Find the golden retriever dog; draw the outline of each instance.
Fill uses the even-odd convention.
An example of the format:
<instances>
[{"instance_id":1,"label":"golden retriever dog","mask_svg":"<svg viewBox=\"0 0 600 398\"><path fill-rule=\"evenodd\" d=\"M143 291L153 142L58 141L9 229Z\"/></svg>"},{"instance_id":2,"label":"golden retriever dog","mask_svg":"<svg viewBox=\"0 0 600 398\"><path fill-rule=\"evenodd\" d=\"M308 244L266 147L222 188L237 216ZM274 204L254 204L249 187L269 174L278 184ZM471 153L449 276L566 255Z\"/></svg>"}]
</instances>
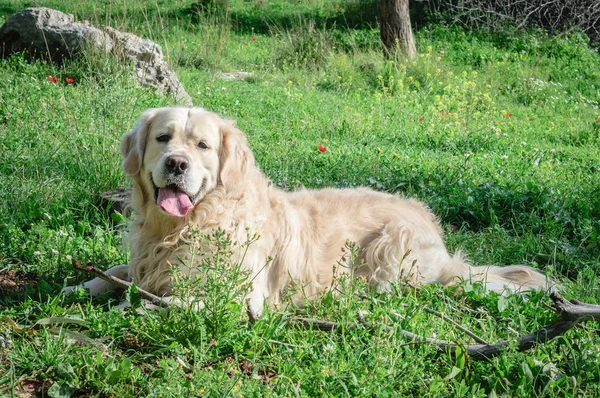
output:
<instances>
[{"instance_id":1,"label":"golden retriever dog","mask_svg":"<svg viewBox=\"0 0 600 398\"><path fill-rule=\"evenodd\" d=\"M136 215L130 235L131 264L111 268L108 273L132 281L140 288L164 297L171 294L171 268L190 260L190 248L182 237L190 224L206 234L220 227L236 242L246 242L249 231L258 233L259 239L248 247L241 261L252 282L248 300L251 310L260 315L265 305L271 306L280 302L285 289L291 285L300 286L303 297L313 297L331 287L333 279L342 272L351 272L368 280L372 286L385 291L390 289L390 283L402 278L415 285L437 283L447 286L464 279L483 282L489 290L499 292L546 288L550 283L541 273L525 265L472 267L460 253L451 256L445 247L440 226L432 212L419 201L365 188L284 191L274 186L258 167L244 135L232 122L204 109L175 107L146 110L133 130L124 136L121 145L124 171L135 181L131 202ZM94 295L112 287L96 278L84 285ZM348 241L355 242L360 249L358 259L349 257L343 250ZM184 273L198 268L180 266Z\"/></svg>"}]
</instances>

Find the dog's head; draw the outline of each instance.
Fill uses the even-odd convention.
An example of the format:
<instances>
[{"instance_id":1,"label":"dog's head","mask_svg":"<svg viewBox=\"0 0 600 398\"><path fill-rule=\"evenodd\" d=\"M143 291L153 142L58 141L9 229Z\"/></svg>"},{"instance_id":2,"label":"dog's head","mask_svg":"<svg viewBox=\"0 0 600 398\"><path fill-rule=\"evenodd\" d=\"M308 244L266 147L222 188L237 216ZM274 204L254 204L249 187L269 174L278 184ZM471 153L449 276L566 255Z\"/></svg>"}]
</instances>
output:
<instances>
[{"instance_id":1,"label":"dog's head","mask_svg":"<svg viewBox=\"0 0 600 398\"><path fill-rule=\"evenodd\" d=\"M254 159L243 135L231 122L201 108L160 108L148 110L142 114L133 130L125 135L121 144L121 151L124 157L123 165L126 173L133 177L145 194L152 197L156 205L163 213L176 217L184 217L209 193L220 185L231 191L241 185L245 174L254 163Z\"/></svg>"}]
</instances>

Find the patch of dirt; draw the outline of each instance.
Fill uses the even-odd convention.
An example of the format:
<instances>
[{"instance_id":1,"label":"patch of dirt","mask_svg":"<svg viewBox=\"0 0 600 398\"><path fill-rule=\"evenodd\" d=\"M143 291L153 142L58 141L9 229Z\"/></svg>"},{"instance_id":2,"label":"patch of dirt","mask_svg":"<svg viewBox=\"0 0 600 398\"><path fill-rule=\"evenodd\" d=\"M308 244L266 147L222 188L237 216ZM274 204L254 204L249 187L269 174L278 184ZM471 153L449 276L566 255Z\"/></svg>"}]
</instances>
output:
<instances>
[{"instance_id":1,"label":"patch of dirt","mask_svg":"<svg viewBox=\"0 0 600 398\"><path fill-rule=\"evenodd\" d=\"M248 377L253 377L255 366L252 362L241 358L236 365L234 355L229 355L221 360L204 364L203 370L213 369L213 366L218 362L222 362L228 364L229 369L227 372L227 376L231 378L235 377L237 371ZM260 365L256 371L256 374L264 384L269 384L273 378L277 376L277 372ZM233 369L237 366L237 370Z\"/></svg>"},{"instance_id":2,"label":"patch of dirt","mask_svg":"<svg viewBox=\"0 0 600 398\"><path fill-rule=\"evenodd\" d=\"M41 381L37 379L23 379L16 385L13 392L14 396L21 398L35 398L44 396L46 394L42 394L49 388L51 384L50 380Z\"/></svg>"},{"instance_id":3,"label":"patch of dirt","mask_svg":"<svg viewBox=\"0 0 600 398\"><path fill-rule=\"evenodd\" d=\"M273 371L267 368L261 366L257 370L257 374L265 384L268 384L277 374ZM250 362L246 360L240 360L239 365L240 371L245 375L249 377L253 376L254 369L254 365Z\"/></svg>"},{"instance_id":4,"label":"patch of dirt","mask_svg":"<svg viewBox=\"0 0 600 398\"><path fill-rule=\"evenodd\" d=\"M42 380L30 378L26 378L19 381L16 385L10 396L21 398L35 398L48 397L47 391L53 385L53 381L49 379ZM92 392L80 390L82 391L75 391L72 396L76 398L84 398L95 396ZM10 391L6 391L0 390L1 393Z\"/></svg>"},{"instance_id":5,"label":"patch of dirt","mask_svg":"<svg viewBox=\"0 0 600 398\"><path fill-rule=\"evenodd\" d=\"M24 291L26 286L35 286L40 278L36 275L31 273L26 273L22 271L7 270L5 271L0 271L0 293L13 293L22 294Z\"/></svg>"}]
</instances>

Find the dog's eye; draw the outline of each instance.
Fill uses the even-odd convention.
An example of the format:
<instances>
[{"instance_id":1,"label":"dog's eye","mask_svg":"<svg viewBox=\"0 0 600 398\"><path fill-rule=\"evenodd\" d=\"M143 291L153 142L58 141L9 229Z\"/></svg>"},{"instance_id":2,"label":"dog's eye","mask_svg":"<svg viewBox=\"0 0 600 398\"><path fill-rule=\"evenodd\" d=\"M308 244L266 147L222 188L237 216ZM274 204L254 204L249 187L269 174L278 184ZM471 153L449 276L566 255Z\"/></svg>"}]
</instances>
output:
<instances>
[{"instance_id":1,"label":"dog's eye","mask_svg":"<svg viewBox=\"0 0 600 398\"><path fill-rule=\"evenodd\" d=\"M168 134L163 134L159 136L155 139L159 142L163 142L164 143L168 142L171 138Z\"/></svg>"},{"instance_id":2,"label":"dog's eye","mask_svg":"<svg viewBox=\"0 0 600 398\"><path fill-rule=\"evenodd\" d=\"M203 141L200 141L197 146L199 147L197 148L204 149L208 149L208 145Z\"/></svg>"}]
</instances>

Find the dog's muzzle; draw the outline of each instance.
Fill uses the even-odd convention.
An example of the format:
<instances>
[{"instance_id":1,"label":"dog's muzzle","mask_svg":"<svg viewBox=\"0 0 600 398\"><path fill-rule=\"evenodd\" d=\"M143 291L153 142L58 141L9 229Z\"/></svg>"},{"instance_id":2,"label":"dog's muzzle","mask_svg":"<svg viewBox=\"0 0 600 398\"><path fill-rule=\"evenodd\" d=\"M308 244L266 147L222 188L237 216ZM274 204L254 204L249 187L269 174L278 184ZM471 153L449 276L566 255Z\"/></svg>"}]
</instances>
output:
<instances>
[{"instance_id":1,"label":"dog's muzzle","mask_svg":"<svg viewBox=\"0 0 600 398\"><path fill-rule=\"evenodd\" d=\"M158 207L168 214L178 217L184 217L194 206L197 198L204 187L206 181L203 181L199 189L194 193L190 193L186 181L189 177L190 167L190 163L187 157L179 155L171 155L166 160L157 180L155 180L153 174L150 172L150 179L153 185L154 191L154 198Z\"/></svg>"}]
</instances>

